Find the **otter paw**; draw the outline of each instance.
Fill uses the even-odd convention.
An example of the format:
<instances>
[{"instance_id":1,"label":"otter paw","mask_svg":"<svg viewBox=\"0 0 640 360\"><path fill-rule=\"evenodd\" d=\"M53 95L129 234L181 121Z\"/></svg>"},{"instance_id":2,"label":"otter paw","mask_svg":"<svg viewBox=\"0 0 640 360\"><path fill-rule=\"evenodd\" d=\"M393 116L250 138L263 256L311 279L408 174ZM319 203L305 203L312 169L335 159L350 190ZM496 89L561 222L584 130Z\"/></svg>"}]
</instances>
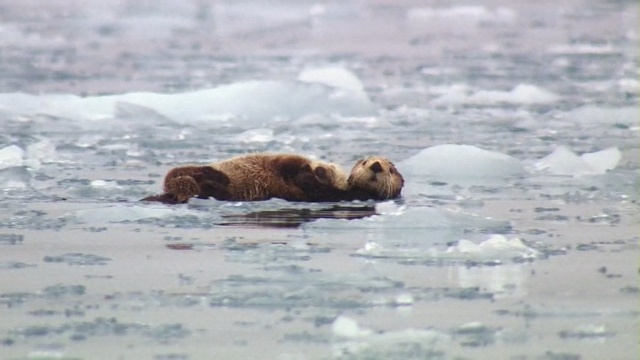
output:
<instances>
[{"instance_id":1,"label":"otter paw","mask_svg":"<svg viewBox=\"0 0 640 360\"><path fill-rule=\"evenodd\" d=\"M165 194L149 196L142 199L139 201L158 202L165 204L177 204L181 203L178 199L174 194L166 193Z\"/></svg>"},{"instance_id":2,"label":"otter paw","mask_svg":"<svg viewBox=\"0 0 640 360\"><path fill-rule=\"evenodd\" d=\"M217 182L213 181L204 181L197 183L200 189L198 197L204 199L212 197L218 200L231 200L232 198L231 194L227 188Z\"/></svg>"},{"instance_id":3,"label":"otter paw","mask_svg":"<svg viewBox=\"0 0 640 360\"><path fill-rule=\"evenodd\" d=\"M197 169L200 174L208 181L212 181L224 186L229 185L230 181L229 177L224 173L209 166L202 166Z\"/></svg>"}]
</instances>

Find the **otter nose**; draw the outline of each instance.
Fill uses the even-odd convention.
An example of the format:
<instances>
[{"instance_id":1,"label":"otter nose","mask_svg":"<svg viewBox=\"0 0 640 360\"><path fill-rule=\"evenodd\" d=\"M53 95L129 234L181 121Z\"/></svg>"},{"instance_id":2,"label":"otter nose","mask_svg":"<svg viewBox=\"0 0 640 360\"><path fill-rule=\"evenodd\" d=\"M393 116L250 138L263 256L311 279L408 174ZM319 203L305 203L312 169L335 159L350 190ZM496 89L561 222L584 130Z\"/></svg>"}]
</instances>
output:
<instances>
[{"instance_id":1,"label":"otter nose","mask_svg":"<svg viewBox=\"0 0 640 360\"><path fill-rule=\"evenodd\" d=\"M380 163L376 161L376 162L371 165L370 168L374 173L379 173L383 171L383 169Z\"/></svg>"}]
</instances>

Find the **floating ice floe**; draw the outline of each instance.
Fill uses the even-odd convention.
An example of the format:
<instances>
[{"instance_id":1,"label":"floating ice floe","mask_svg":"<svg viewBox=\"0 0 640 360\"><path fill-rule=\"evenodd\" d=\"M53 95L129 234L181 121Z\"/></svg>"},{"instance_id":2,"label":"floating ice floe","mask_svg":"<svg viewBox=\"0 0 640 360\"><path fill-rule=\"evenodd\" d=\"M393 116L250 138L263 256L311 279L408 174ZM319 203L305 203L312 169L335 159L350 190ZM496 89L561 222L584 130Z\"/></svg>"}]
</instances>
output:
<instances>
[{"instance_id":1,"label":"floating ice floe","mask_svg":"<svg viewBox=\"0 0 640 360\"><path fill-rule=\"evenodd\" d=\"M301 72L298 77L299 81L310 83L318 83L337 88L351 91L355 93L364 93L364 86L358 77L350 71L339 67L325 67L327 68L306 69Z\"/></svg>"},{"instance_id":2,"label":"floating ice floe","mask_svg":"<svg viewBox=\"0 0 640 360\"><path fill-rule=\"evenodd\" d=\"M344 316L338 316L334 321L332 325L332 331L334 335L349 338L362 337L371 335L372 331L368 329L364 329L360 327L354 319Z\"/></svg>"},{"instance_id":3,"label":"floating ice floe","mask_svg":"<svg viewBox=\"0 0 640 360\"><path fill-rule=\"evenodd\" d=\"M153 219L182 216L199 216L199 213L183 208L171 208L164 206L144 205L146 206L136 205L132 206L121 205L117 206L101 207L78 210L66 215L81 223L113 223L137 221L148 219Z\"/></svg>"},{"instance_id":4,"label":"floating ice floe","mask_svg":"<svg viewBox=\"0 0 640 360\"><path fill-rule=\"evenodd\" d=\"M270 142L274 140L274 131L271 129L263 128L258 129L252 129L233 136L231 140L235 142L248 143L263 143Z\"/></svg>"},{"instance_id":5,"label":"floating ice floe","mask_svg":"<svg viewBox=\"0 0 640 360\"><path fill-rule=\"evenodd\" d=\"M340 314L334 321L332 325L332 331L335 338L333 345L333 355L336 357L348 356L352 357L358 354L365 358L377 358L376 355L388 353L404 358L408 358L419 354L419 358L427 357L434 345L439 342L444 342L450 340L448 335L432 330L427 330L411 328L392 331L376 331L360 326L356 320ZM410 347L409 353L407 353L408 344L413 345Z\"/></svg>"},{"instance_id":6,"label":"floating ice floe","mask_svg":"<svg viewBox=\"0 0 640 360\"><path fill-rule=\"evenodd\" d=\"M10 167L0 168L0 189L7 189L26 188L30 181L32 176L28 169L23 166L12 166Z\"/></svg>"},{"instance_id":7,"label":"floating ice floe","mask_svg":"<svg viewBox=\"0 0 640 360\"><path fill-rule=\"evenodd\" d=\"M329 86L316 82L290 81L248 81L220 86L215 88L175 94L168 94L141 92L118 95L81 97L73 95L31 95L20 93L0 94L0 110L14 116L26 116L41 115L78 120L108 120L124 113L128 117L134 117L137 112L146 117L151 114L180 123L215 121L232 116L262 122L276 118L295 119L308 114L336 114L344 116L370 116L376 113L375 108L364 91L357 91Z\"/></svg>"},{"instance_id":8,"label":"floating ice floe","mask_svg":"<svg viewBox=\"0 0 640 360\"><path fill-rule=\"evenodd\" d=\"M464 239L459 240L453 245L444 250L433 247L426 249L387 247L375 242L368 242L361 248L356 251L356 255L365 257L394 259L407 261L431 263L436 262L473 262L496 265L509 261L518 261L531 260L539 257L540 253L536 250L523 243L520 239L516 238L509 239L502 235L495 234L488 239L479 243Z\"/></svg>"},{"instance_id":9,"label":"floating ice floe","mask_svg":"<svg viewBox=\"0 0 640 360\"><path fill-rule=\"evenodd\" d=\"M18 146L14 145L10 145L0 149L0 169L15 166L22 166L23 164L25 153L23 149Z\"/></svg>"},{"instance_id":10,"label":"floating ice floe","mask_svg":"<svg viewBox=\"0 0 640 360\"><path fill-rule=\"evenodd\" d=\"M443 94L431 102L436 106L446 106L462 104L484 105L507 104L525 105L546 104L555 102L560 99L559 95L537 86L529 84L519 84L510 91L488 90L481 90L473 92L471 89L459 86L451 88L451 91Z\"/></svg>"},{"instance_id":11,"label":"floating ice floe","mask_svg":"<svg viewBox=\"0 0 640 360\"><path fill-rule=\"evenodd\" d=\"M617 147L613 147L591 153L585 153L579 156L564 146L563 145L547 156L541 159L534 164L534 170L551 174L578 177L588 175L600 175L615 168L621 159L621 154Z\"/></svg>"},{"instance_id":12,"label":"floating ice floe","mask_svg":"<svg viewBox=\"0 0 640 360\"><path fill-rule=\"evenodd\" d=\"M512 23L516 20L517 16L516 12L509 8L500 7L492 10L482 6L467 5L465 6L459 6L438 8L426 7L422 7L410 8L407 12L407 18L411 24L420 25L428 25L434 22L463 23L466 25L476 25L482 23L503 23L508 24Z\"/></svg>"},{"instance_id":13,"label":"floating ice floe","mask_svg":"<svg viewBox=\"0 0 640 360\"><path fill-rule=\"evenodd\" d=\"M494 179L502 179L524 173L524 168L520 161L508 155L468 145L445 144L426 148L413 156L397 164L400 172L408 177L425 177L431 179L450 181L485 178Z\"/></svg>"},{"instance_id":14,"label":"floating ice floe","mask_svg":"<svg viewBox=\"0 0 640 360\"><path fill-rule=\"evenodd\" d=\"M640 107L629 107L609 108L592 105L586 105L572 110L566 113L566 117L576 122L583 124L616 124L637 125L638 121L640 118Z\"/></svg>"},{"instance_id":15,"label":"floating ice floe","mask_svg":"<svg viewBox=\"0 0 640 360\"><path fill-rule=\"evenodd\" d=\"M364 241L379 244L384 247L399 243L415 245L415 247L427 251L432 245L457 240L466 233L480 231L485 232L498 233L509 230L511 226L510 221L492 219L480 216L428 207L411 207L399 206L390 202L381 207L376 205L377 215L367 217L360 219L345 220L339 219L322 219L301 225L310 236L317 236L329 233L338 232L345 236L349 236L352 241Z\"/></svg>"},{"instance_id":16,"label":"floating ice floe","mask_svg":"<svg viewBox=\"0 0 640 360\"><path fill-rule=\"evenodd\" d=\"M5 188L23 188L28 185L32 176L29 170L39 168L43 162L57 161L56 157L55 146L48 140L44 140L27 146L27 151L16 145L10 145L0 149L0 187Z\"/></svg>"},{"instance_id":17,"label":"floating ice floe","mask_svg":"<svg viewBox=\"0 0 640 360\"><path fill-rule=\"evenodd\" d=\"M620 49L615 47L608 43L604 45L600 44L586 43L577 43L573 44L558 44L550 46L547 51L552 54L571 55L601 55L619 53Z\"/></svg>"},{"instance_id":18,"label":"floating ice floe","mask_svg":"<svg viewBox=\"0 0 640 360\"><path fill-rule=\"evenodd\" d=\"M640 91L640 83L637 79L631 78L625 78L618 80L616 84L619 90L620 91L624 93L633 94L638 94ZM634 106L634 109L638 110L638 108Z\"/></svg>"}]
</instances>

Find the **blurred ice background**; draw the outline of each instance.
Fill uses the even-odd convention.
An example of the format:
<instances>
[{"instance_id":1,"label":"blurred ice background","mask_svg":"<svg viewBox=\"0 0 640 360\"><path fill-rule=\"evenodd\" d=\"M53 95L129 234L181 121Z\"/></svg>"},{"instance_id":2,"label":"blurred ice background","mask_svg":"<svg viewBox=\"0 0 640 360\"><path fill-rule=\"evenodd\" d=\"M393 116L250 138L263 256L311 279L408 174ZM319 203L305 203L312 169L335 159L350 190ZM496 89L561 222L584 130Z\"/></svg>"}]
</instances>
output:
<instances>
[{"instance_id":1,"label":"blurred ice background","mask_svg":"<svg viewBox=\"0 0 640 360\"><path fill-rule=\"evenodd\" d=\"M204 308L240 309L237 318L269 319L260 309L297 310L288 321L296 324L294 335L276 331L276 340L237 338L229 350L253 352L265 341L273 358L447 358L466 353L464 344L484 344L486 358L492 358L493 344L522 345L508 351L515 357L527 348L554 349L553 341L527 333L500 332L495 318L483 316L488 325L473 322L456 328L391 329L379 334L340 314L350 309L360 316L380 307L419 307L444 297L471 299L523 298L527 292L523 285L526 266L585 244L573 242L555 243L552 238L559 225L579 227L587 223L615 225L626 219L637 231L638 147L638 3L631 1L508 2L498 0L475 2L357 0L349 1L132 1L0 0L0 245L23 246L36 262L28 264L12 246L0 259L2 281L21 271L29 281L4 283L0 300L12 321L0 326L0 340L15 358L82 354L90 339L119 334L190 345L192 350L155 354L155 358L200 358L204 351L193 341L198 324L183 319ZM162 177L169 167L187 163L213 161L252 151L294 152L339 163L348 169L359 157L375 154L391 158L406 177L402 200L376 204L356 203L346 210L321 204L292 204L277 200L251 204L196 201L177 207L135 203L137 199L160 191ZM105 296L151 311L146 321L157 322L157 309L178 307L176 324L141 325L131 318L132 305L122 305L106 323L87 307L109 305L94 299L65 300L86 292L64 286L64 272L50 284L42 276L52 264L102 264L110 277L126 276L128 267L136 268L138 284L154 273L128 257L130 245L144 255L159 245L165 253L185 249L215 253L227 264L220 276L211 276L205 264L171 272L190 290L176 294L164 279L122 290L112 282ZM82 324L59 318L50 326L12 306L18 303L38 307L83 307ZM455 287L408 286L404 266L455 272ZM587 326L565 331L566 338L609 338L609 331ZM566 204L602 209L601 213L570 215L556 213ZM60 233L72 239L101 235L96 251L86 244L65 245ZM335 260L346 270L365 264L353 274L327 270ZM519 222L510 218L526 208L535 216ZM299 344L313 344L312 356L298 352ZM637 242L637 233L624 233L625 241ZM629 334L622 332L616 344L627 344ZM568 356L583 354L570 345ZM150 269L163 266L159 260L148 264Z\"/></svg>"}]
</instances>

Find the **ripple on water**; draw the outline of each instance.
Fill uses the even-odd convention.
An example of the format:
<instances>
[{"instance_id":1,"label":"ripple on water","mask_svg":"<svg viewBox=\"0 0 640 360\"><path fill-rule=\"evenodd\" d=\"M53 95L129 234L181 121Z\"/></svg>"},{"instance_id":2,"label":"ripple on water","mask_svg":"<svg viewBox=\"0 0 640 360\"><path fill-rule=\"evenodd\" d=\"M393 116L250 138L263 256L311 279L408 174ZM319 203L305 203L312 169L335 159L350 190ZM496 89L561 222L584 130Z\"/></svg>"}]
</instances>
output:
<instances>
[{"instance_id":1,"label":"ripple on water","mask_svg":"<svg viewBox=\"0 0 640 360\"><path fill-rule=\"evenodd\" d=\"M69 265L107 265L111 259L109 258L91 254L75 253L68 253L60 255L48 255L43 258L43 262L54 263L65 263Z\"/></svg>"}]
</instances>

